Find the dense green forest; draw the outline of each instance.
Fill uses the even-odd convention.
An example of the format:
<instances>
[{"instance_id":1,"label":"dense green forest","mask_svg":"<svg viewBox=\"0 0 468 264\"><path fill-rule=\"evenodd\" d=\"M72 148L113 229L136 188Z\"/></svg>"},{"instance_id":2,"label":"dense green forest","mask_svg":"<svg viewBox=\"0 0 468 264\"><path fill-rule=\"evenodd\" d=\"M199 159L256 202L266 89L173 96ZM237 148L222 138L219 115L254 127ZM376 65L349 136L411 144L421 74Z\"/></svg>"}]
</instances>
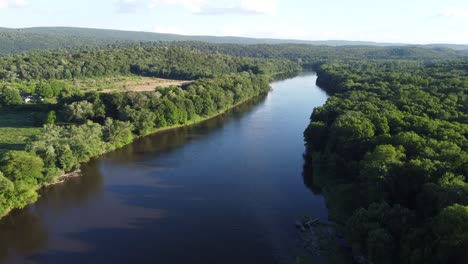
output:
<instances>
[{"instance_id":1,"label":"dense green forest","mask_svg":"<svg viewBox=\"0 0 468 264\"><path fill-rule=\"evenodd\" d=\"M291 44L267 45L214 44L198 42L149 42L137 44L117 44L99 48L85 47L50 51L46 50L41 50L14 55L0 57L0 80L10 82L76 78L134 74L146 76L154 76L177 79L193 79L203 77L211 77L217 74L243 70L250 70L256 73L269 70L270 65L266 62L258 59L286 59L297 63L306 68L317 69L323 64L330 61L388 60L409 59L423 61L431 61L453 59L468 56L467 52L444 49L430 49L414 47L393 47L389 48L375 47L335 47ZM221 54L231 56L228 61Z\"/></svg>"},{"instance_id":2,"label":"dense green forest","mask_svg":"<svg viewBox=\"0 0 468 264\"><path fill-rule=\"evenodd\" d=\"M311 41L287 39L262 39L239 37L192 36L156 33L86 28L60 27L37 27L35 28L24 28L18 29L0 28L0 55L25 52L31 50L69 48L85 46L94 47L102 47L106 45L128 45L142 42L157 41L195 41L199 43L203 42L215 45L224 43L228 45L237 44L250 45L271 44L303 44L309 46L314 45L318 45L334 47L341 46L351 46L386 47L390 46L399 47L409 46L409 45L400 43L381 43L365 41L328 40L324 41ZM429 45L410 45L416 47L461 50L468 50L468 45L436 44Z\"/></svg>"},{"instance_id":3,"label":"dense green forest","mask_svg":"<svg viewBox=\"0 0 468 264\"><path fill-rule=\"evenodd\" d=\"M175 47L135 47L119 49L86 49L50 52L48 51L34 52L0 58L0 104L2 113L30 112L36 114L35 121L36 125L44 125L41 131L29 139L24 150L13 150L5 152L0 161L0 216L15 208L21 208L38 199L37 188L54 182L63 174L77 169L82 162L132 142L134 138L152 133L160 129L193 123L216 115L251 98L268 92L270 88L269 83L277 74L296 74L301 70L298 64L285 60L242 58ZM63 80L90 77L116 76L133 75L188 79L196 80L184 88L175 86L157 89L153 92L101 93L94 92L84 93L67 85ZM20 92L30 92L39 98L56 99L56 103L23 104Z\"/></svg>"},{"instance_id":4,"label":"dense green forest","mask_svg":"<svg viewBox=\"0 0 468 264\"><path fill-rule=\"evenodd\" d=\"M307 160L313 171L312 181L324 191L332 219L345 226L345 233L355 255L361 255L373 263L466 263L468 256L468 65L468 59L458 59L433 62L425 62L421 60L405 61L364 61L327 63L318 70L318 83L332 95L325 105L314 110L310 124L305 133L308 151Z\"/></svg>"},{"instance_id":5,"label":"dense green forest","mask_svg":"<svg viewBox=\"0 0 468 264\"><path fill-rule=\"evenodd\" d=\"M15 82L93 77L134 74L138 75L177 79L195 79L203 77L210 78L222 74L234 72L251 71L255 74L286 71L291 67L291 63L286 61L264 60L227 56L211 52L204 52L171 46L157 45L153 47L143 47L92 49L83 48L75 50L38 51L12 56L6 56L0 57L0 77L3 82Z\"/></svg>"},{"instance_id":6,"label":"dense green forest","mask_svg":"<svg viewBox=\"0 0 468 264\"><path fill-rule=\"evenodd\" d=\"M198 41L216 43L260 44L301 43L306 43L313 44L313 42L296 40L257 39L237 37L192 36L146 32L127 31L84 28L62 27L38 27L36 28L26 28L18 29L0 28L0 54L6 54L19 53L31 50L69 48L85 46L94 47L101 47L106 45L123 44L127 44L152 41ZM326 44L329 42L318 42L315 44ZM336 45L337 41L329 44ZM350 44L354 42L345 42Z\"/></svg>"},{"instance_id":7,"label":"dense green forest","mask_svg":"<svg viewBox=\"0 0 468 264\"><path fill-rule=\"evenodd\" d=\"M205 51L218 52L229 55L243 57L270 58L285 58L300 63L303 67L308 68L316 69L323 63L337 60L341 61L370 60L397 60L401 59L422 60L445 60L452 58L468 57L468 51L460 51L444 48L424 48L416 46L402 47L353 46L343 46L339 47L306 45L302 44L290 44L268 45L262 44L250 45L228 44L215 44L195 42L175 42L172 45ZM152 43L143 43L140 45L155 45Z\"/></svg>"}]
</instances>

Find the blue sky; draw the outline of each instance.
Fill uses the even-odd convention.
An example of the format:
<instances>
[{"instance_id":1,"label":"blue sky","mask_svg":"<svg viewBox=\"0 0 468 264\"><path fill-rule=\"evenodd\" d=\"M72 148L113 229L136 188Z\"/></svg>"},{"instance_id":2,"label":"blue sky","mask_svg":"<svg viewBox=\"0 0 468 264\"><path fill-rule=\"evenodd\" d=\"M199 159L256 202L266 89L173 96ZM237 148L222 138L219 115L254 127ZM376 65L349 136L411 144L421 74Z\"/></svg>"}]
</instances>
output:
<instances>
[{"instance_id":1,"label":"blue sky","mask_svg":"<svg viewBox=\"0 0 468 264\"><path fill-rule=\"evenodd\" d=\"M68 0L0 0L0 27L70 26L130 30L196 35L242 36L251 37L284 38L314 40L337 39L378 41L383 42L428 43L453 43L468 44L468 0L343 0L82 0L78 1Z\"/></svg>"}]
</instances>

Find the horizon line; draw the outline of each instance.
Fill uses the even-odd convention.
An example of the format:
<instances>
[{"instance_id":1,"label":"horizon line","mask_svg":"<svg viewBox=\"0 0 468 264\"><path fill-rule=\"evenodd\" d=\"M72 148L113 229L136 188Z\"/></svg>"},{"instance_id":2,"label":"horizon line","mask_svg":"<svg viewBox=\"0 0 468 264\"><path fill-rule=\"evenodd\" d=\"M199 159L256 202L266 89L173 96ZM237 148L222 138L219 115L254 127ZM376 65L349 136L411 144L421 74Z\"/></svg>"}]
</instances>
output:
<instances>
[{"instance_id":1,"label":"horizon line","mask_svg":"<svg viewBox=\"0 0 468 264\"><path fill-rule=\"evenodd\" d=\"M40 28L65 28L84 29L101 30L105 30L125 32L143 33L150 34L161 34L178 36L193 37L205 37L228 38L235 38L257 40L267 40L288 41L311 42L330 42L334 41L355 42L362 42L378 44L389 46L394 45L399 46L418 45L422 46L437 45L445 45L464 46L468 46L468 43L454 43L432 42L427 43L401 42L382 41L368 40L362 40L340 39L307 39L293 38L271 37L253 37L245 36L227 35L223 35L195 34L183 34L164 32L160 32L140 30L132 30L109 28L88 27L74 26L43 26L21 27L17 28L11 27L0 27L1 28L13 30L31 29Z\"/></svg>"}]
</instances>

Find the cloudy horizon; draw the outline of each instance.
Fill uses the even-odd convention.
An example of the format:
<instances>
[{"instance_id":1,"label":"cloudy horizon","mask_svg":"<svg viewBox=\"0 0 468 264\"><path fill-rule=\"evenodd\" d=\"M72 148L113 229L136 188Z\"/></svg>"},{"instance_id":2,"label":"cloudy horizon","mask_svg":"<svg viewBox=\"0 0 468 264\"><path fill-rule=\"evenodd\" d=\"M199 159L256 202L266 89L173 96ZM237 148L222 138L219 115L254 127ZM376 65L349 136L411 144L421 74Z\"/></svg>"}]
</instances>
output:
<instances>
[{"instance_id":1,"label":"cloudy horizon","mask_svg":"<svg viewBox=\"0 0 468 264\"><path fill-rule=\"evenodd\" d=\"M41 1L37 0L0 0L0 27L18 28L44 26L63 26L110 29L192 35L228 36L263 38L313 40L347 40L418 44L441 43L468 44L468 1L459 0L429 1L416 0L411 2L396 0L384 3L368 0L343 1L335 0L324 2L313 0L197 0L103 0L98 2L89 0L67 2L56 0Z\"/></svg>"}]
</instances>

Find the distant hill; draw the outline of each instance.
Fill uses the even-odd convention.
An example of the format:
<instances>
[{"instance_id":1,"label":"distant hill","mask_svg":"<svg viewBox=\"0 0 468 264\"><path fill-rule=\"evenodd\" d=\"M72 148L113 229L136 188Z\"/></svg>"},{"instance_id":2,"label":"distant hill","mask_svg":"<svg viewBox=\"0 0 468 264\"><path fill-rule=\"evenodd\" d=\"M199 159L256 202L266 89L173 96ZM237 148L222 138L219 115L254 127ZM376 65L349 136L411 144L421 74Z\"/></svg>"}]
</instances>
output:
<instances>
[{"instance_id":1,"label":"distant hill","mask_svg":"<svg viewBox=\"0 0 468 264\"><path fill-rule=\"evenodd\" d=\"M400 43L383 43L360 41L330 40L324 41L312 41L285 39L264 39L237 37L195 36L190 36L171 34L114 30L66 27L37 27L33 28L24 28L20 29L0 28L0 54L5 54L18 53L33 49L52 49L81 46L85 45L92 46L111 44L118 42L125 43L155 41L197 41L213 43L256 44L283 44L287 43L298 44L323 45L332 46L406 46L406 44ZM468 45L440 44L431 44L423 47L436 48L446 48L458 50L468 50ZM419 45L409 45L412 46L421 46Z\"/></svg>"}]
</instances>

